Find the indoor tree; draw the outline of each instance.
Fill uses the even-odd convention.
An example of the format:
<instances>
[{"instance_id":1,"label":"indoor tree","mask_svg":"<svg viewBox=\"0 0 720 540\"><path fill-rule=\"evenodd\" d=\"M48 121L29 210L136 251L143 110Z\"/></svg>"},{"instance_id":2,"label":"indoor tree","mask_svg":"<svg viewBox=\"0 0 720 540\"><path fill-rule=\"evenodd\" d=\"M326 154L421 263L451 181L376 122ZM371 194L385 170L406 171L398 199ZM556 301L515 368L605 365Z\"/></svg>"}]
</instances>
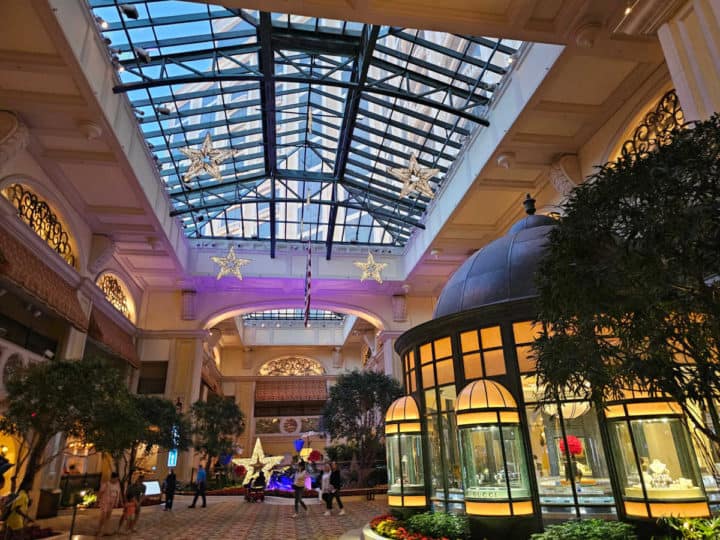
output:
<instances>
[{"instance_id":1,"label":"indoor tree","mask_svg":"<svg viewBox=\"0 0 720 540\"><path fill-rule=\"evenodd\" d=\"M237 436L243 433L245 428L245 416L232 397L220 397L211 395L207 401L198 401L193 404L191 410L193 443L195 450L199 451L206 459L208 469L210 469L213 457L231 453Z\"/></svg>"},{"instance_id":2,"label":"indoor tree","mask_svg":"<svg viewBox=\"0 0 720 540\"><path fill-rule=\"evenodd\" d=\"M97 412L105 409L99 404L107 404L123 393L117 389L125 388L125 382L119 372L97 359L85 359L78 361L55 360L31 363L26 366L20 366L10 371L5 382L6 396L6 407L0 419L0 430L16 438L18 442L16 466L12 479L12 490L26 480L32 482L39 470L59 456L64 448L52 453L49 444L56 435L63 434L67 436L82 438ZM23 480L17 477L25 464Z\"/></svg>"},{"instance_id":3,"label":"indoor tree","mask_svg":"<svg viewBox=\"0 0 720 540\"><path fill-rule=\"evenodd\" d=\"M386 411L393 401L403 395L400 382L385 374L373 371L361 371L355 370L339 376L335 384L330 389L330 395L322 411L323 427L333 439L345 439L348 444L357 448L361 477L365 478L382 446L384 435L384 420Z\"/></svg>"},{"instance_id":4,"label":"indoor tree","mask_svg":"<svg viewBox=\"0 0 720 540\"><path fill-rule=\"evenodd\" d=\"M136 466L138 458L142 455L148 455L154 450L159 448L168 450L172 449L185 450L189 444L189 426L187 421L171 401L161 397L133 394L124 389L119 389L113 403L99 404L90 423L86 427L86 439L94 444L97 450L105 452L111 457L115 471L119 473L120 481L124 488Z\"/></svg>"},{"instance_id":5,"label":"indoor tree","mask_svg":"<svg viewBox=\"0 0 720 540\"><path fill-rule=\"evenodd\" d=\"M544 385L547 400L568 395L585 396L599 403L637 387L656 395L666 395L680 403L692 424L716 444L720 441L720 424L715 406L720 398L720 279L720 118L716 115L710 120L663 134L662 145L641 154L630 152L606 166L574 190L566 204L566 214L550 234L546 255L538 270L539 322L545 327L535 345L540 385ZM712 418L709 424L703 421L703 414Z\"/></svg>"}]
</instances>

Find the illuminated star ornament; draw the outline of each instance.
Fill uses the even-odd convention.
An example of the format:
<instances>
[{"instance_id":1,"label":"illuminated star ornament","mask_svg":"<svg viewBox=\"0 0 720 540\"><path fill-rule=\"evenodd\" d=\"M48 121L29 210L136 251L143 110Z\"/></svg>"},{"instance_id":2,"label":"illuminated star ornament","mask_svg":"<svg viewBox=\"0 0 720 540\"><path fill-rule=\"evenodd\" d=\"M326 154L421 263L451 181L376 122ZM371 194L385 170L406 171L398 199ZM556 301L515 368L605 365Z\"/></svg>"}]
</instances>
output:
<instances>
[{"instance_id":1,"label":"illuminated star ornament","mask_svg":"<svg viewBox=\"0 0 720 540\"><path fill-rule=\"evenodd\" d=\"M361 282L371 278L381 284L383 283L381 273L384 268L389 265L386 263L376 263L372 254L373 253L368 253L368 257L366 262L354 261L354 265L362 270L362 274L360 278Z\"/></svg>"},{"instance_id":2,"label":"illuminated star ornament","mask_svg":"<svg viewBox=\"0 0 720 540\"><path fill-rule=\"evenodd\" d=\"M266 478L269 478L271 469L278 464L284 459L283 456L265 456L263 448L259 437L256 441L252 455L250 458L236 458L231 461L235 464L243 466L247 469L253 471L248 478L244 479L246 483L253 478L262 470L265 474Z\"/></svg>"},{"instance_id":3,"label":"illuminated star ornament","mask_svg":"<svg viewBox=\"0 0 720 540\"><path fill-rule=\"evenodd\" d=\"M431 199L435 197L428 181L432 178L439 172L439 169L432 169L420 167L417 162L416 156L413 154L410 158L408 168L389 168L388 172L403 182L400 194L401 198L407 196L410 192L415 191Z\"/></svg>"},{"instance_id":4,"label":"illuminated star ornament","mask_svg":"<svg viewBox=\"0 0 720 540\"><path fill-rule=\"evenodd\" d=\"M224 276L233 275L242 281L241 267L248 264L250 260L236 257L234 250L234 246L231 246L228 254L224 257L212 256L211 260L220 267L217 277L218 280Z\"/></svg>"},{"instance_id":5,"label":"illuminated star ornament","mask_svg":"<svg viewBox=\"0 0 720 540\"><path fill-rule=\"evenodd\" d=\"M190 166L183 177L183 182L189 182L194 178L206 173L215 179L220 181L222 177L220 169L222 162L239 154L241 151L230 148L222 149L214 149L212 145L212 140L209 131L205 136L203 143L200 149L196 149L185 147L179 149L185 156L191 160Z\"/></svg>"}]
</instances>

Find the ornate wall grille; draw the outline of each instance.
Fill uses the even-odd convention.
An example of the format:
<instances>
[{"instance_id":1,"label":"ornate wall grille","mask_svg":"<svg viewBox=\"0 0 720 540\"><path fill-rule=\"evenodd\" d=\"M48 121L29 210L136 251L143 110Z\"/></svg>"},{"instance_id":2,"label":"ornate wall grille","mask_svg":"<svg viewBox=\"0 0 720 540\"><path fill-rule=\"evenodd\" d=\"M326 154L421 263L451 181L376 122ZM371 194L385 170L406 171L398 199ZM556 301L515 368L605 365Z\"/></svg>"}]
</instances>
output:
<instances>
[{"instance_id":1,"label":"ornate wall grille","mask_svg":"<svg viewBox=\"0 0 720 540\"><path fill-rule=\"evenodd\" d=\"M130 314L126 297L118 280L113 276L108 274L104 274L98 283L106 298L110 303L128 319L130 318Z\"/></svg>"},{"instance_id":2,"label":"ornate wall grille","mask_svg":"<svg viewBox=\"0 0 720 540\"><path fill-rule=\"evenodd\" d=\"M70 244L70 237L48 204L34 193L19 184L15 184L6 188L3 192L4 197L13 204L18 212L18 216L27 224L54 250L70 265L75 267L76 259Z\"/></svg>"},{"instance_id":3,"label":"ornate wall grille","mask_svg":"<svg viewBox=\"0 0 720 540\"><path fill-rule=\"evenodd\" d=\"M264 364L259 371L259 375L264 376L295 376L322 375L326 372L320 363L312 359L300 357L288 357L279 359L272 360Z\"/></svg>"},{"instance_id":4,"label":"ornate wall grille","mask_svg":"<svg viewBox=\"0 0 720 540\"><path fill-rule=\"evenodd\" d=\"M632 137L623 144L621 151L622 158L631 160L642 159L658 148L671 142L673 132L685 126L684 116L676 93L674 89L666 93L661 99L655 109L649 112L635 130Z\"/></svg>"}]
</instances>

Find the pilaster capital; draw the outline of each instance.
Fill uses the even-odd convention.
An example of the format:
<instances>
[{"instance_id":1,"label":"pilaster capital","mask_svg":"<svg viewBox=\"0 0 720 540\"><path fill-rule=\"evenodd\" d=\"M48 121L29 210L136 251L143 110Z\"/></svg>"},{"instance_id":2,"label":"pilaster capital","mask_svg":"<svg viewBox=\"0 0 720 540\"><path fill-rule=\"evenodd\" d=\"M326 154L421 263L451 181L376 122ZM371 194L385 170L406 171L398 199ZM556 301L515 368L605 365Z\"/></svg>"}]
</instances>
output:
<instances>
[{"instance_id":1,"label":"pilaster capital","mask_svg":"<svg viewBox=\"0 0 720 540\"><path fill-rule=\"evenodd\" d=\"M29 140L29 131L27 127L17 115L10 111L0 111L0 168L12 160L16 155L27 147Z\"/></svg>"},{"instance_id":2,"label":"pilaster capital","mask_svg":"<svg viewBox=\"0 0 720 540\"><path fill-rule=\"evenodd\" d=\"M554 161L550 167L548 175L551 183L558 193L566 198L574 188L581 182L580 165L577 155L573 154L564 154Z\"/></svg>"}]
</instances>

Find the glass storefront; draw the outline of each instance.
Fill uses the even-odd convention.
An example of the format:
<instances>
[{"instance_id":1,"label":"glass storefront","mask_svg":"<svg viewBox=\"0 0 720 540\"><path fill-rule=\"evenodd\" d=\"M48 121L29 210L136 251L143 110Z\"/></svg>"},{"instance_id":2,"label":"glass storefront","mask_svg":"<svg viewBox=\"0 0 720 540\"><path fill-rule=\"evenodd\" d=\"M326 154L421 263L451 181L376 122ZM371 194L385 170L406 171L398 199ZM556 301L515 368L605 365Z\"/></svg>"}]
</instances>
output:
<instances>
[{"instance_id":1,"label":"glass storefront","mask_svg":"<svg viewBox=\"0 0 720 540\"><path fill-rule=\"evenodd\" d=\"M460 429L459 435L462 453L465 460L463 470L464 474L465 494L468 499L482 499L505 500L530 497L528 475L523 450L519 425L491 425Z\"/></svg>"},{"instance_id":2,"label":"glass storefront","mask_svg":"<svg viewBox=\"0 0 720 540\"><path fill-rule=\"evenodd\" d=\"M403 434L389 436L387 440L388 474L388 495L417 494L424 494L424 476L422 458L422 444L420 434Z\"/></svg>"},{"instance_id":3,"label":"glass storefront","mask_svg":"<svg viewBox=\"0 0 720 540\"><path fill-rule=\"evenodd\" d=\"M633 499L670 500L682 500L704 498L697 461L692 451L686 430L679 418L652 418L614 422L610 422L610 430L613 454L617 464L619 481L624 498Z\"/></svg>"},{"instance_id":4,"label":"glass storefront","mask_svg":"<svg viewBox=\"0 0 720 540\"><path fill-rule=\"evenodd\" d=\"M615 503L596 412L588 401L567 401L557 404L538 404L540 393L534 376L523 377L523 387L534 468L537 481L540 501L543 513L549 516L568 517L591 514L612 516L616 514Z\"/></svg>"}]
</instances>

